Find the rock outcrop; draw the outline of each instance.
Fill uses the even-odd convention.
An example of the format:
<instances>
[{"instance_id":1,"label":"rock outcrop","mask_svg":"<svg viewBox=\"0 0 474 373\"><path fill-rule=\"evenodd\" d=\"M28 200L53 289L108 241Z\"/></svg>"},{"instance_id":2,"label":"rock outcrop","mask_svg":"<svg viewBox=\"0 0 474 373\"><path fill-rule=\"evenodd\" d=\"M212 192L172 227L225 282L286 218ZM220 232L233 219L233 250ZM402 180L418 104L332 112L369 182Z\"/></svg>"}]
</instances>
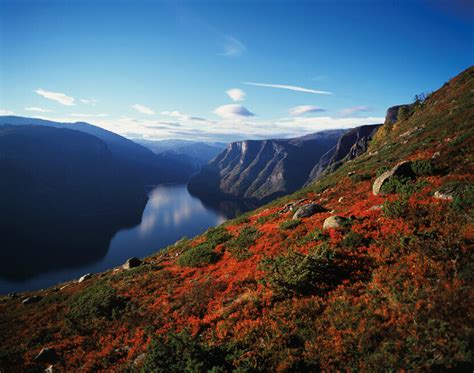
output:
<instances>
[{"instance_id":1,"label":"rock outcrop","mask_svg":"<svg viewBox=\"0 0 474 373\"><path fill-rule=\"evenodd\" d=\"M296 219L309 217L317 213L324 212L328 211L323 207L317 204L313 203L309 203L300 207L295 213L293 216L293 219L296 220Z\"/></svg>"},{"instance_id":2,"label":"rock outcrop","mask_svg":"<svg viewBox=\"0 0 474 373\"><path fill-rule=\"evenodd\" d=\"M123 269L130 269L135 268L141 265L142 263L143 262L139 259L135 257L132 257L128 259L122 266Z\"/></svg>"},{"instance_id":3,"label":"rock outcrop","mask_svg":"<svg viewBox=\"0 0 474 373\"><path fill-rule=\"evenodd\" d=\"M324 220L323 227L324 230L331 229L336 229L342 227L343 225L347 220L346 218L339 216L331 216Z\"/></svg>"},{"instance_id":4,"label":"rock outcrop","mask_svg":"<svg viewBox=\"0 0 474 373\"><path fill-rule=\"evenodd\" d=\"M381 124L377 124L373 125L367 125L355 128L344 133L339 139L336 145L323 155L310 172L306 185L315 181L325 174L335 170L340 165L344 162L355 158L364 153L367 149L368 145L374 133Z\"/></svg>"},{"instance_id":5,"label":"rock outcrop","mask_svg":"<svg viewBox=\"0 0 474 373\"><path fill-rule=\"evenodd\" d=\"M394 177L398 176L413 177L414 175L411 165L411 161L404 161L396 165L391 169L383 173L374 181L372 190L374 195L380 194L382 186L387 182Z\"/></svg>"},{"instance_id":6,"label":"rock outcrop","mask_svg":"<svg viewBox=\"0 0 474 373\"><path fill-rule=\"evenodd\" d=\"M314 165L319 161L320 157L335 145L344 130L321 131L314 134L292 139L260 140L251 140L232 143L189 181L188 186L189 191L201 198L217 198L244 199L264 202L292 192L304 185Z\"/></svg>"}]
</instances>

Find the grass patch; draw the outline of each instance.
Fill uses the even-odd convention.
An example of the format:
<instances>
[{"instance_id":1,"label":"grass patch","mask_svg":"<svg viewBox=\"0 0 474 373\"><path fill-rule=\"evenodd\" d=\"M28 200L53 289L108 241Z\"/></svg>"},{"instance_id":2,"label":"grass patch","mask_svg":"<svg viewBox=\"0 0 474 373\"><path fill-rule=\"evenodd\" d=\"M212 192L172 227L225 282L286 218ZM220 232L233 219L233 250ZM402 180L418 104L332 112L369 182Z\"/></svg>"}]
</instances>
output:
<instances>
[{"instance_id":1,"label":"grass patch","mask_svg":"<svg viewBox=\"0 0 474 373\"><path fill-rule=\"evenodd\" d=\"M190 248L180 255L177 262L180 266L189 267L201 267L215 263L219 260L221 255L215 252L213 245L207 242L204 242L194 247Z\"/></svg>"}]
</instances>

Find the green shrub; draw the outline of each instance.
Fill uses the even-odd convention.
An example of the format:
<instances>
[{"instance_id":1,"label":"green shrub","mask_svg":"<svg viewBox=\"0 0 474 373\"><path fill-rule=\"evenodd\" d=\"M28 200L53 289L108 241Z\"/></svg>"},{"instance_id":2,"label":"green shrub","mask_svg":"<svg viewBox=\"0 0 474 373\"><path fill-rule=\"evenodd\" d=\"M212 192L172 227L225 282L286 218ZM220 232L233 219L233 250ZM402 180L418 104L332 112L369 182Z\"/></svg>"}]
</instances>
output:
<instances>
[{"instance_id":1,"label":"green shrub","mask_svg":"<svg viewBox=\"0 0 474 373\"><path fill-rule=\"evenodd\" d=\"M280 225L280 229L285 230L291 230L295 228L301 224L301 220L300 219L296 219L294 220L289 220L281 223Z\"/></svg>"},{"instance_id":2,"label":"green shrub","mask_svg":"<svg viewBox=\"0 0 474 373\"><path fill-rule=\"evenodd\" d=\"M171 333L154 337L148 348L145 360L142 368L142 372L168 372L172 373L193 372L221 372L230 371L231 368L225 359L225 353L218 347L207 346L199 337L193 337L188 332L184 331L180 333Z\"/></svg>"},{"instance_id":3,"label":"green shrub","mask_svg":"<svg viewBox=\"0 0 474 373\"><path fill-rule=\"evenodd\" d=\"M332 287L337 280L333 264L334 252L325 245L321 245L318 249L311 253L306 255L290 250L288 254L262 260L261 267L266 274L264 279L264 283L271 288L276 296L283 297L292 296L296 294L303 295L309 295L327 287Z\"/></svg>"},{"instance_id":4,"label":"green shrub","mask_svg":"<svg viewBox=\"0 0 474 373\"><path fill-rule=\"evenodd\" d=\"M383 166L378 169L377 169L376 173L376 177L377 177L381 176L384 172L389 171L391 168L388 166Z\"/></svg>"},{"instance_id":5,"label":"green shrub","mask_svg":"<svg viewBox=\"0 0 474 373\"><path fill-rule=\"evenodd\" d=\"M348 248L357 248L362 246L366 246L368 244L368 240L362 235L351 230L344 237L342 241L342 246Z\"/></svg>"},{"instance_id":6,"label":"green shrub","mask_svg":"<svg viewBox=\"0 0 474 373\"><path fill-rule=\"evenodd\" d=\"M249 258L251 255L248 250L250 246L254 244L261 234L255 227L247 226L241 230L238 236L236 236L226 243L226 247L232 254L236 259L243 260Z\"/></svg>"},{"instance_id":7,"label":"green shrub","mask_svg":"<svg viewBox=\"0 0 474 373\"><path fill-rule=\"evenodd\" d=\"M461 212L467 212L471 211L474 207L474 186L465 182L459 181L451 181L446 183L440 188L440 192L450 194L453 196L452 206L456 211Z\"/></svg>"},{"instance_id":8,"label":"green shrub","mask_svg":"<svg viewBox=\"0 0 474 373\"><path fill-rule=\"evenodd\" d=\"M392 202L390 201L385 201L383 205L382 210L385 216L391 218L397 218L404 217L406 214L408 207L408 200L405 198L400 198L400 199Z\"/></svg>"},{"instance_id":9,"label":"green shrub","mask_svg":"<svg viewBox=\"0 0 474 373\"><path fill-rule=\"evenodd\" d=\"M372 178L372 175L368 173L364 173L360 174L354 174L349 177L355 182L359 182L369 180Z\"/></svg>"},{"instance_id":10,"label":"green shrub","mask_svg":"<svg viewBox=\"0 0 474 373\"><path fill-rule=\"evenodd\" d=\"M257 224L262 225L267 222L278 217L278 215L277 213L273 213L264 216L260 216L256 221Z\"/></svg>"},{"instance_id":11,"label":"green shrub","mask_svg":"<svg viewBox=\"0 0 474 373\"><path fill-rule=\"evenodd\" d=\"M99 320L110 320L115 318L126 306L126 298L118 296L114 288L107 284L102 282L98 282L80 293L71 297L68 303L69 309L65 316L66 322L71 328L81 332L88 332L92 330Z\"/></svg>"},{"instance_id":12,"label":"green shrub","mask_svg":"<svg viewBox=\"0 0 474 373\"><path fill-rule=\"evenodd\" d=\"M208 243L207 241L189 249L182 253L178 259L177 263L182 266L189 267L200 267L215 263L219 260L221 255L215 252L213 245Z\"/></svg>"},{"instance_id":13,"label":"green shrub","mask_svg":"<svg viewBox=\"0 0 474 373\"><path fill-rule=\"evenodd\" d=\"M206 242L215 247L216 246L223 243L227 242L228 240L232 238L232 235L228 232L226 228L222 226L217 227L209 229L206 233L205 235L206 239Z\"/></svg>"},{"instance_id":14,"label":"green shrub","mask_svg":"<svg viewBox=\"0 0 474 373\"><path fill-rule=\"evenodd\" d=\"M434 163L430 160L417 160L412 162L411 167L416 176L429 176L434 174L435 172L435 168Z\"/></svg>"}]
</instances>

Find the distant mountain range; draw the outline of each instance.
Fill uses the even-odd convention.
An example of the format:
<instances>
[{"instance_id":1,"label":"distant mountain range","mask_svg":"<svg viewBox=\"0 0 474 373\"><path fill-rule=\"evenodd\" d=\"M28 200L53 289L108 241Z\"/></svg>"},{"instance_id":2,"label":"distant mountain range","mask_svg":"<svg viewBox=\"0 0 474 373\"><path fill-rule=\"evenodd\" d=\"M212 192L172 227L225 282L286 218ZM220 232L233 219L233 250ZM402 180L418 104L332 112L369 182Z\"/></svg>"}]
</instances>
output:
<instances>
[{"instance_id":1,"label":"distant mountain range","mask_svg":"<svg viewBox=\"0 0 474 373\"><path fill-rule=\"evenodd\" d=\"M37 125L58 128L65 128L82 132L96 137L104 142L115 159L121 163L136 179L146 184L156 184L164 182L182 182L187 180L191 174L195 172L195 168L189 160L189 158L174 154L155 154L149 149L124 137L112 132L85 122L65 123L32 118L28 118L15 116L0 116L0 125Z\"/></svg>"},{"instance_id":2,"label":"distant mountain range","mask_svg":"<svg viewBox=\"0 0 474 373\"><path fill-rule=\"evenodd\" d=\"M181 156L189 161L197 171L203 166L219 154L226 147L227 143L215 142L200 142L185 140L174 140L171 139L167 140L161 140L157 141L153 140L136 140L136 142L148 148L156 154L167 156Z\"/></svg>"}]
</instances>

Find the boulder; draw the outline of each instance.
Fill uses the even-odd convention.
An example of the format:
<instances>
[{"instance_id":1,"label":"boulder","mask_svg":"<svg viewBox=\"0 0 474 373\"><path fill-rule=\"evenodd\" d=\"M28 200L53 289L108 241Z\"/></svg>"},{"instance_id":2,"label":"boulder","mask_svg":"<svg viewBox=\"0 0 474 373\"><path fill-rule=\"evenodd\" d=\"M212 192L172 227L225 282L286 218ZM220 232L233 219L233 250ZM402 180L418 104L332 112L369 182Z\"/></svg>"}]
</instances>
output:
<instances>
[{"instance_id":1,"label":"boulder","mask_svg":"<svg viewBox=\"0 0 474 373\"><path fill-rule=\"evenodd\" d=\"M441 199L450 201L454 199L452 192L450 191L436 191L433 196L437 199Z\"/></svg>"},{"instance_id":2,"label":"boulder","mask_svg":"<svg viewBox=\"0 0 474 373\"><path fill-rule=\"evenodd\" d=\"M142 353L136 357L133 362L133 365L136 366L142 366L146 358L146 354L144 353Z\"/></svg>"},{"instance_id":3,"label":"boulder","mask_svg":"<svg viewBox=\"0 0 474 373\"><path fill-rule=\"evenodd\" d=\"M371 207L370 206L369 211L377 211L382 209L383 207L383 205L375 205Z\"/></svg>"},{"instance_id":4,"label":"boulder","mask_svg":"<svg viewBox=\"0 0 474 373\"><path fill-rule=\"evenodd\" d=\"M332 229L336 229L342 227L343 225L347 220L346 218L339 216L335 216L337 215L329 217L324 221L323 226L323 230Z\"/></svg>"},{"instance_id":5,"label":"boulder","mask_svg":"<svg viewBox=\"0 0 474 373\"><path fill-rule=\"evenodd\" d=\"M323 207L317 204L313 203L309 203L309 204L304 205L299 208L298 209L293 216L293 219L296 220L296 219L309 217L317 213L324 212L328 211Z\"/></svg>"},{"instance_id":6,"label":"boulder","mask_svg":"<svg viewBox=\"0 0 474 373\"><path fill-rule=\"evenodd\" d=\"M80 283L89 279L92 278L92 274L88 273L79 278L78 283Z\"/></svg>"},{"instance_id":7,"label":"boulder","mask_svg":"<svg viewBox=\"0 0 474 373\"><path fill-rule=\"evenodd\" d=\"M43 348L36 356L33 361L40 362L51 363L55 363L57 360L57 354L54 348Z\"/></svg>"},{"instance_id":8,"label":"boulder","mask_svg":"<svg viewBox=\"0 0 474 373\"><path fill-rule=\"evenodd\" d=\"M24 299L23 299L22 303L25 305L27 305L39 302L42 298L41 296L36 295L34 296L28 297Z\"/></svg>"},{"instance_id":9,"label":"boulder","mask_svg":"<svg viewBox=\"0 0 474 373\"><path fill-rule=\"evenodd\" d=\"M122 266L123 269L129 269L137 267L141 265L142 263L143 262L139 259L135 257L132 257L128 259Z\"/></svg>"},{"instance_id":10,"label":"boulder","mask_svg":"<svg viewBox=\"0 0 474 373\"><path fill-rule=\"evenodd\" d=\"M380 191L383 185L395 176L403 176L413 178L414 174L411 165L411 161L406 161L396 164L392 169L387 171L383 173L378 177L376 179L373 184L373 194L376 195L380 194Z\"/></svg>"}]
</instances>

